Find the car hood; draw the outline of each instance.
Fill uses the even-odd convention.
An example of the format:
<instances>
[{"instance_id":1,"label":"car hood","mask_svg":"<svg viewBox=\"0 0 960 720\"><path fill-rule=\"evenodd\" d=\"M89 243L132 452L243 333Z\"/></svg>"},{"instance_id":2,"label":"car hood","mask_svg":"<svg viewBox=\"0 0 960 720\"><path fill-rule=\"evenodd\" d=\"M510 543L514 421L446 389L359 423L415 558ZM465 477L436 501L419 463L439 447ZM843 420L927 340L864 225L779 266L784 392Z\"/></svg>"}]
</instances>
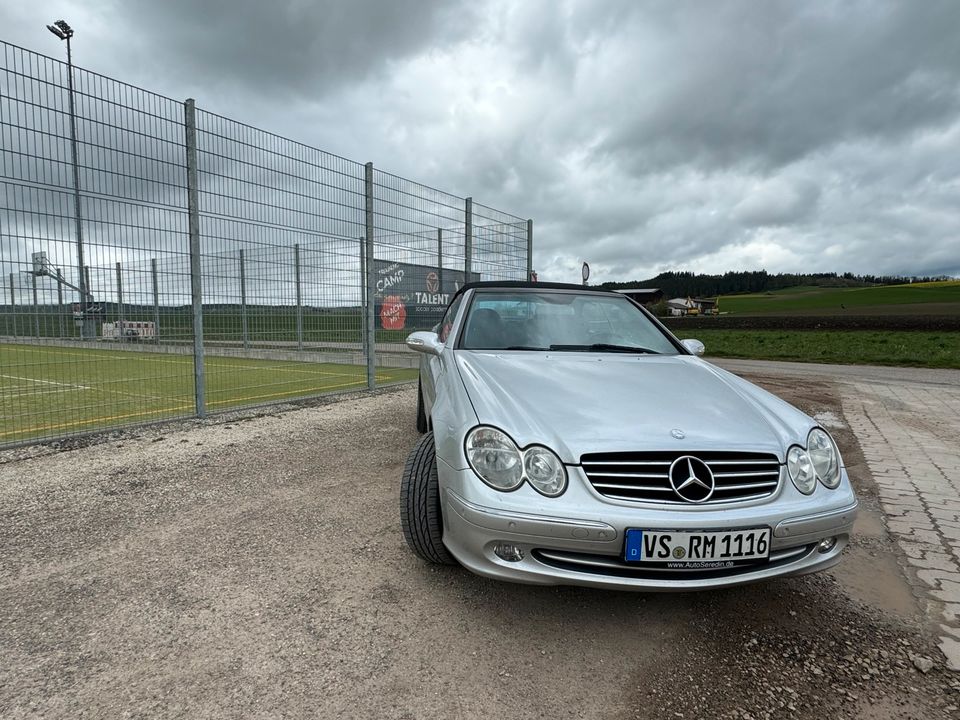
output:
<instances>
[{"instance_id":1,"label":"car hood","mask_svg":"<svg viewBox=\"0 0 960 720\"><path fill-rule=\"evenodd\" d=\"M775 453L782 461L790 444L803 444L814 421L792 406L748 382L694 356L667 356L576 353L458 351L456 363L480 423L496 426L508 432L519 445L544 444L554 449L565 463L577 464L582 454L594 452L660 450L745 450Z\"/></svg>"}]
</instances>

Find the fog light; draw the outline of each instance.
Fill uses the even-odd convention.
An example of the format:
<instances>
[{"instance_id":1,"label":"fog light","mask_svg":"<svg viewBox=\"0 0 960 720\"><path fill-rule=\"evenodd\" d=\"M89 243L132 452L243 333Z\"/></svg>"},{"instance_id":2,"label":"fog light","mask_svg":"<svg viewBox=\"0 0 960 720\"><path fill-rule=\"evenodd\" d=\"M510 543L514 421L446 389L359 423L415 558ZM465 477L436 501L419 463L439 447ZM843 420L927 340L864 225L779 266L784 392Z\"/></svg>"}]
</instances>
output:
<instances>
[{"instance_id":1,"label":"fog light","mask_svg":"<svg viewBox=\"0 0 960 720\"><path fill-rule=\"evenodd\" d=\"M821 540L818 545L818 551L821 553L826 553L831 551L835 546L837 542L837 537L831 537Z\"/></svg>"},{"instance_id":2,"label":"fog light","mask_svg":"<svg viewBox=\"0 0 960 720\"><path fill-rule=\"evenodd\" d=\"M516 545L504 543L498 543L493 548L494 554L501 559L508 562L518 562L524 559L523 551Z\"/></svg>"}]
</instances>

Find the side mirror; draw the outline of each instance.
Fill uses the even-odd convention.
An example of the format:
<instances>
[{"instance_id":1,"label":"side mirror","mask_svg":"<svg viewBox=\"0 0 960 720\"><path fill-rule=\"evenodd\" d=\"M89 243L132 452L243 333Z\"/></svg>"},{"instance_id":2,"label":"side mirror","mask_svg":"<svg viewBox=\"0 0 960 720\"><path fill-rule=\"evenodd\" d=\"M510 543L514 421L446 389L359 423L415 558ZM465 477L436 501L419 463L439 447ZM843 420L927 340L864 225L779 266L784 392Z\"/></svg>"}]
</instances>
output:
<instances>
[{"instance_id":1,"label":"side mirror","mask_svg":"<svg viewBox=\"0 0 960 720\"><path fill-rule=\"evenodd\" d=\"M697 356L702 356L705 351L705 346L701 341L694 339L685 339L680 342L688 351Z\"/></svg>"},{"instance_id":2,"label":"side mirror","mask_svg":"<svg viewBox=\"0 0 960 720\"><path fill-rule=\"evenodd\" d=\"M440 356L444 346L436 333L427 331L418 331L409 335L406 340L407 347L418 352Z\"/></svg>"}]
</instances>

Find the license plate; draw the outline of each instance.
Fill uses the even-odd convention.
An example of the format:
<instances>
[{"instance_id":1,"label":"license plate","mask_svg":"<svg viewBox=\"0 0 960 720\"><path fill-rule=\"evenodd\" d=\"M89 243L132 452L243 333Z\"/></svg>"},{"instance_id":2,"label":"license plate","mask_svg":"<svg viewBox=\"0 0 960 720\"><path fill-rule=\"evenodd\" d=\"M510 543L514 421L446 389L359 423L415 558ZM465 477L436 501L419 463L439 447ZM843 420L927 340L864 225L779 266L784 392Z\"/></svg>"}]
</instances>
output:
<instances>
[{"instance_id":1,"label":"license plate","mask_svg":"<svg viewBox=\"0 0 960 720\"><path fill-rule=\"evenodd\" d=\"M679 566L695 566L704 563L731 563L735 561L768 559L770 547L770 528L761 528L715 532L658 531L631 528L626 530L625 562L664 563Z\"/></svg>"}]
</instances>

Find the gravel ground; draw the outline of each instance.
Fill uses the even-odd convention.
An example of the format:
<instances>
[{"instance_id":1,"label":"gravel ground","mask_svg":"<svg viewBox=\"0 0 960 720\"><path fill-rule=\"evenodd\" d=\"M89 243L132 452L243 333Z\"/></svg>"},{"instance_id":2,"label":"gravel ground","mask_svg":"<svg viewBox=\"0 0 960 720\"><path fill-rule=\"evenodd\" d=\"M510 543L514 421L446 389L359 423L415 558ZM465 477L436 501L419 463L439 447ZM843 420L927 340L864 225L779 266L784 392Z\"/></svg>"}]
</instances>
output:
<instances>
[{"instance_id":1,"label":"gravel ground","mask_svg":"<svg viewBox=\"0 0 960 720\"><path fill-rule=\"evenodd\" d=\"M398 524L398 476L412 445L415 390L406 388L309 407L158 427L55 447L27 448L0 454L0 717L95 717L662 718L935 718L957 716L960 682L938 664L920 604L905 583L854 438L841 428L836 433L865 506L858 537L836 572L713 593L650 595L496 584L455 568L429 568L406 551ZM780 377L759 380L808 411L840 412L832 387L805 380L802 393Z\"/></svg>"}]
</instances>

